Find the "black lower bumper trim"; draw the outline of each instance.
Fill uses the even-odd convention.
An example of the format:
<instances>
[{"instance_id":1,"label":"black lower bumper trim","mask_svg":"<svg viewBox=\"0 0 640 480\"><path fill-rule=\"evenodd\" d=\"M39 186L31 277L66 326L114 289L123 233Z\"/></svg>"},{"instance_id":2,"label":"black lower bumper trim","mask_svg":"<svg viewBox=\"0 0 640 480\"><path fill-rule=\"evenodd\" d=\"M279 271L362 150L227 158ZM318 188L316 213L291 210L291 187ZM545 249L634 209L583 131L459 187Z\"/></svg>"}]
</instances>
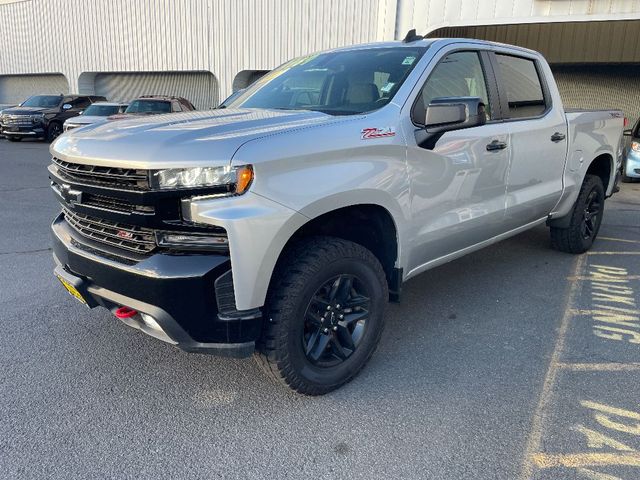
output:
<instances>
[{"instance_id":1,"label":"black lower bumper trim","mask_svg":"<svg viewBox=\"0 0 640 480\"><path fill-rule=\"evenodd\" d=\"M78 248L73 244L80 240L61 215L52 223L54 257L66 280L80 292L90 307L100 305L114 312L119 306L125 306L152 317L172 341L184 350L239 357L251 355L261 330L262 316L260 309L219 315L214 286L216 280L230 270L229 256L212 254L175 254L157 253L133 265L121 263Z\"/></svg>"}]
</instances>

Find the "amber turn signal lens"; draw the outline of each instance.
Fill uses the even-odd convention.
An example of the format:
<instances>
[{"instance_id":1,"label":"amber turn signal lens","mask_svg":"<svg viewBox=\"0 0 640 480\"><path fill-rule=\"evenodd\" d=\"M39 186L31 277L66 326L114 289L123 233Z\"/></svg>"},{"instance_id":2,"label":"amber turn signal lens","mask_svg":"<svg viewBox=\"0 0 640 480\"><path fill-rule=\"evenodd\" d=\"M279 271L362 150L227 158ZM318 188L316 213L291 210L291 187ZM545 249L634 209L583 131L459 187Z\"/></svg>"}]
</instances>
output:
<instances>
[{"instance_id":1,"label":"amber turn signal lens","mask_svg":"<svg viewBox=\"0 0 640 480\"><path fill-rule=\"evenodd\" d=\"M245 166L239 167L237 169L237 173L236 194L242 194L248 189L252 182L254 175L253 168L249 165Z\"/></svg>"}]
</instances>

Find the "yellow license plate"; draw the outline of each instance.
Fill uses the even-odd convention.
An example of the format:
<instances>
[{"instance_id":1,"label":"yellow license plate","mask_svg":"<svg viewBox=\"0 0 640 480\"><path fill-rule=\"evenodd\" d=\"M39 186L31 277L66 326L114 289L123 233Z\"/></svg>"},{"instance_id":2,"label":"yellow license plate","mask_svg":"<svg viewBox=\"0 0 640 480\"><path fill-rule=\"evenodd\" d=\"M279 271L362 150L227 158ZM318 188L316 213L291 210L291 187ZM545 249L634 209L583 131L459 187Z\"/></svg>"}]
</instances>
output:
<instances>
[{"instance_id":1,"label":"yellow license plate","mask_svg":"<svg viewBox=\"0 0 640 480\"><path fill-rule=\"evenodd\" d=\"M70 283L60 276L56 275L59 280L68 292L71 295L77 299L82 303L86 305L88 305L86 301L78 290Z\"/></svg>"}]
</instances>

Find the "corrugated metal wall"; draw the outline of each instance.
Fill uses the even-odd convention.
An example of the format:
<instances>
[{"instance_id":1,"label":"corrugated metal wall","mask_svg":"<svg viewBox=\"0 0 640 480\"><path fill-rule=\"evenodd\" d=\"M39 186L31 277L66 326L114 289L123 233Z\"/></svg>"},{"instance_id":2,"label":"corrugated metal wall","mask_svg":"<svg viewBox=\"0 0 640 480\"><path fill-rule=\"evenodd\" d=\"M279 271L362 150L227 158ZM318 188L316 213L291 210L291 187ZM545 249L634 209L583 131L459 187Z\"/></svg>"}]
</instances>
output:
<instances>
[{"instance_id":1,"label":"corrugated metal wall","mask_svg":"<svg viewBox=\"0 0 640 480\"><path fill-rule=\"evenodd\" d=\"M41 75L18 75L0 76L0 104L9 104L13 105L21 102L31 95L38 94L52 94L69 93L69 86L66 78L60 74L45 74Z\"/></svg>"},{"instance_id":2,"label":"corrugated metal wall","mask_svg":"<svg viewBox=\"0 0 640 480\"><path fill-rule=\"evenodd\" d=\"M487 25L492 24L603 20L640 19L640 1L636 0L399 0L398 30L400 37L411 28L415 28L420 32L425 34L445 26Z\"/></svg>"},{"instance_id":3,"label":"corrugated metal wall","mask_svg":"<svg viewBox=\"0 0 640 480\"><path fill-rule=\"evenodd\" d=\"M24 2L0 5L0 23L3 32L0 56L0 74L60 71L68 77L71 91L78 91L78 78L85 72L209 71L214 75L218 86L214 103L230 94L234 75L243 70L271 69L296 55L343 45L373 41L394 36L396 0L94 0L32 0Z\"/></svg>"},{"instance_id":4,"label":"corrugated metal wall","mask_svg":"<svg viewBox=\"0 0 640 480\"><path fill-rule=\"evenodd\" d=\"M118 73L99 73L94 76L94 90L95 94L104 96L112 101L128 102L141 95L172 95L184 97L193 103L197 109L207 109L215 106L217 97L215 77L209 72L168 72L164 73L152 72L143 73L122 72Z\"/></svg>"},{"instance_id":5,"label":"corrugated metal wall","mask_svg":"<svg viewBox=\"0 0 640 480\"><path fill-rule=\"evenodd\" d=\"M565 107L601 109L599 108L615 108L623 110L626 116L633 124L640 116L640 65L611 65L605 66L599 65L573 65L571 66L551 66L561 94Z\"/></svg>"},{"instance_id":6,"label":"corrugated metal wall","mask_svg":"<svg viewBox=\"0 0 640 480\"><path fill-rule=\"evenodd\" d=\"M541 52L550 63L640 63L640 20L625 20L623 21L609 21L568 23L518 24L457 27L446 27L430 32L429 37L452 37L477 38L522 46Z\"/></svg>"}]
</instances>

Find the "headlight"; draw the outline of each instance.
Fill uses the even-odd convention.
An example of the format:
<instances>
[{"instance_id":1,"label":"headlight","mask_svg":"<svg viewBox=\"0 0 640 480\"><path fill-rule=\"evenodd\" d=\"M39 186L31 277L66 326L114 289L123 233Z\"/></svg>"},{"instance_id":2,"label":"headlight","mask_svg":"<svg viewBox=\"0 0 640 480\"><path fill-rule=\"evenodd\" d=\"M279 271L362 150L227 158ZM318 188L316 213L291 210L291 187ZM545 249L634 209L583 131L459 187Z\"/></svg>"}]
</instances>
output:
<instances>
[{"instance_id":1,"label":"headlight","mask_svg":"<svg viewBox=\"0 0 640 480\"><path fill-rule=\"evenodd\" d=\"M631 148L633 151L640 152L640 142L633 141L631 144Z\"/></svg>"},{"instance_id":2,"label":"headlight","mask_svg":"<svg viewBox=\"0 0 640 480\"><path fill-rule=\"evenodd\" d=\"M247 190L253 179L253 170L251 165L243 165L245 166L232 167L228 166L218 167L175 168L153 171L150 178L152 186L159 189L178 189L208 187L225 187L225 193L234 194L242 194Z\"/></svg>"},{"instance_id":3,"label":"headlight","mask_svg":"<svg viewBox=\"0 0 640 480\"><path fill-rule=\"evenodd\" d=\"M32 115L31 118L32 123L36 124L41 122L44 116L41 114L37 115Z\"/></svg>"}]
</instances>

